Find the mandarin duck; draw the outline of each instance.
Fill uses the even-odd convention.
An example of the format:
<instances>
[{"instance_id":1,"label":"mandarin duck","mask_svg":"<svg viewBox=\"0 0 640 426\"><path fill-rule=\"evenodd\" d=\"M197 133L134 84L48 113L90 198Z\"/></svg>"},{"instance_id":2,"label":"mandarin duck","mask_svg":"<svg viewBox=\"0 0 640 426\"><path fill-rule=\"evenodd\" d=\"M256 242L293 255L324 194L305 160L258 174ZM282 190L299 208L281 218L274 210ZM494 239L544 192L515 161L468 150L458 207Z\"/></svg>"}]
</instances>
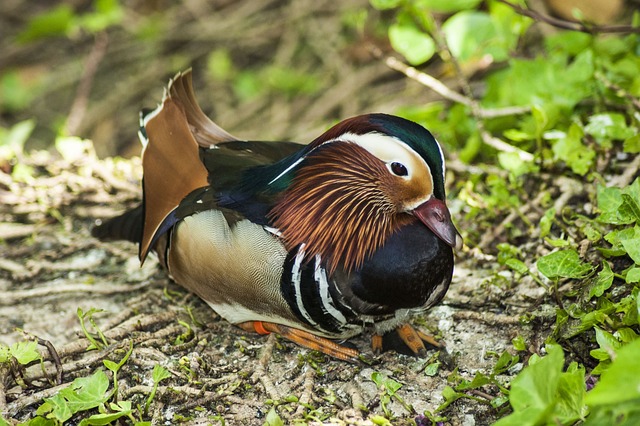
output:
<instances>
[{"instance_id":1,"label":"mandarin duck","mask_svg":"<svg viewBox=\"0 0 640 426\"><path fill-rule=\"evenodd\" d=\"M413 315L424 311L442 299L451 283L454 264L453 249L461 247L462 239L453 224L445 203L444 160L441 148L430 132L412 121L385 114L367 114L341 121L307 145L290 142L261 142L241 140L226 132L205 115L196 101L189 69L171 80L157 109L141 116L140 138L143 144L143 204L93 228L93 235L103 240L123 239L139 243L139 261L144 262L151 250L157 254L160 263L174 281L200 297L225 320L264 335L273 332L299 344L343 360L358 360L360 352L342 341L361 333L368 326L374 327L372 342L375 353L382 350L383 336L395 329L413 354L423 354L429 337L406 324Z\"/></svg>"}]
</instances>

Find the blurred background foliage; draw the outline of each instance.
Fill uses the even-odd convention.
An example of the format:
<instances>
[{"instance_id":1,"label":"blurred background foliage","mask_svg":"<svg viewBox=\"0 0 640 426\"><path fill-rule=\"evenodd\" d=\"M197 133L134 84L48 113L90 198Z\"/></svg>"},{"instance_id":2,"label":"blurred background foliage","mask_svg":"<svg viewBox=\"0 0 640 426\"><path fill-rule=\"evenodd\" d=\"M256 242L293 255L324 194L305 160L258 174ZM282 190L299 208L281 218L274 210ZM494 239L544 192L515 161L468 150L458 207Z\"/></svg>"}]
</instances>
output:
<instances>
[{"instance_id":1,"label":"blurred background foliage","mask_svg":"<svg viewBox=\"0 0 640 426\"><path fill-rule=\"evenodd\" d=\"M50 146L57 135L70 134L92 139L100 156L118 154L131 155L140 151L135 139L138 110L156 105L170 76L188 67L195 68L196 89L204 109L232 132L244 137L270 139L292 138L307 141L334 121L370 109L371 105L391 113L403 100L390 96L405 91L408 84L414 87L413 96L417 96L417 85L405 82L402 77L371 57L366 46L372 42L388 51L385 29L379 13L364 0L333 1L229 1L95 0L55 2L32 2L9 0L0 4L0 126L7 128L19 121L35 118L35 127L27 145L39 148Z\"/></svg>"}]
</instances>

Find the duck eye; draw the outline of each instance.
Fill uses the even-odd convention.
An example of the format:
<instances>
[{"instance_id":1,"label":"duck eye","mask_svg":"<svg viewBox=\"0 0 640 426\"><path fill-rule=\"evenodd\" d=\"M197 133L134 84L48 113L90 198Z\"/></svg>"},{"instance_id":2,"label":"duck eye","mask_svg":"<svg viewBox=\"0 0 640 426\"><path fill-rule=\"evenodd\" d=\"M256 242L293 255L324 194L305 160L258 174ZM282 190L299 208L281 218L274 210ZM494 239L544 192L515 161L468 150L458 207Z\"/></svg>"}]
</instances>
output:
<instances>
[{"instance_id":1,"label":"duck eye","mask_svg":"<svg viewBox=\"0 0 640 426\"><path fill-rule=\"evenodd\" d=\"M400 176L406 176L408 175L408 171L406 167L401 163L397 162L393 162L390 166L391 170L395 175Z\"/></svg>"}]
</instances>

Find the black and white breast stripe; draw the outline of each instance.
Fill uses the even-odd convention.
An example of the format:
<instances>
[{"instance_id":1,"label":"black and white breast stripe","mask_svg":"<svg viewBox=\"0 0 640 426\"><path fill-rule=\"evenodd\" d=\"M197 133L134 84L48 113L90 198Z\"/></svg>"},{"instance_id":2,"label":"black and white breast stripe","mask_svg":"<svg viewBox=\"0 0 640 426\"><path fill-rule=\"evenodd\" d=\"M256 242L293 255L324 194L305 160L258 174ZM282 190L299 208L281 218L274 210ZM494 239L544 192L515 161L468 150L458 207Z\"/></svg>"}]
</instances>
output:
<instances>
[{"instance_id":1,"label":"black and white breast stripe","mask_svg":"<svg viewBox=\"0 0 640 426\"><path fill-rule=\"evenodd\" d=\"M355 313L341 302L334 282L327 275L325 268L321 266L320 256L310 259L305 259L304 244L289 252L285 261L281 284L281 292L293 312L299 319L313 328L328 334L340 334L349 329L357 327L351 323L356 319Z\"/></svg>"}]
</instances>

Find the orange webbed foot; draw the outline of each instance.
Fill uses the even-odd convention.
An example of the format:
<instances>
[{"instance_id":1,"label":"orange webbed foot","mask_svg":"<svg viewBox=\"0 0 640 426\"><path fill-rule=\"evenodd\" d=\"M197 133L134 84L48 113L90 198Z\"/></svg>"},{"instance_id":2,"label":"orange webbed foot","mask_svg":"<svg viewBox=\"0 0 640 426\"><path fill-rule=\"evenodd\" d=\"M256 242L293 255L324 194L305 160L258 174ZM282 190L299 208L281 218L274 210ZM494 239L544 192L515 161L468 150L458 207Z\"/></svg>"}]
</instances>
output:
<instances>
[{"instance_id":1,"label":"orange webbed foot","mask_svg":"<svg viewBox=\"0 0 640 426\"><path fill-rule=\"evenodd\" d=\"M358 350L347 347L329 339L312 334L306 331L290 327L284 325L260 321L249 321L238 325L245 330L250 331L254 331L260 334L266 334L275 333L286 339L306 348L319 351L329 356L342 360L350 362L358 362L360 359L360 354Z\"/></svg>"},{"instance_id":2,"label":"orange webbed foot","mask_svg":"<svg viewBox=\"0 0 640 426\"><path fill-rule=\"evenodd\" d=\"M402 353L412 354L419 357L426 357L426 348L425 343L437 348L441 348L445 347L442 343L438 342L431 336L416 329L407 323L396 328L395 333L391 332L384 335L375 334L372 339L372 348L375 353L381 353L383 349L390 348Z\"/></svg>"}]
</instances>

